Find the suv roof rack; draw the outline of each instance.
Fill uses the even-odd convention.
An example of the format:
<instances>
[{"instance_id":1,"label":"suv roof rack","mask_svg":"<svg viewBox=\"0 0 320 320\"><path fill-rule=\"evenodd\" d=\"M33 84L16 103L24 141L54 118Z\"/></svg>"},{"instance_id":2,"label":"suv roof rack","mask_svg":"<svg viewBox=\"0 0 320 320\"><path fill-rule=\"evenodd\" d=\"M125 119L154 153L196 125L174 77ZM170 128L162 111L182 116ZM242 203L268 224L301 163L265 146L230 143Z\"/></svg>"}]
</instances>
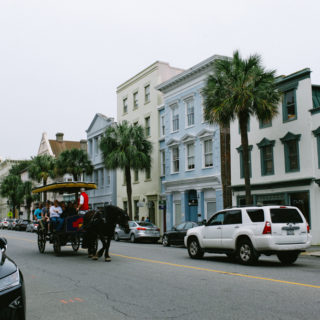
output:
<instances>
[{"instance_id":1,"label":"suv roof rack","mask_svg":"<svg viewBox=\"0 0 320 320\"><path fill-rule=\"evenodd\" d=\"M261 207L264 205L249 204L247 205L242 205L232 206L224 208L225 209L238 208L253 207Z\"/></svg>"}]
</instances>

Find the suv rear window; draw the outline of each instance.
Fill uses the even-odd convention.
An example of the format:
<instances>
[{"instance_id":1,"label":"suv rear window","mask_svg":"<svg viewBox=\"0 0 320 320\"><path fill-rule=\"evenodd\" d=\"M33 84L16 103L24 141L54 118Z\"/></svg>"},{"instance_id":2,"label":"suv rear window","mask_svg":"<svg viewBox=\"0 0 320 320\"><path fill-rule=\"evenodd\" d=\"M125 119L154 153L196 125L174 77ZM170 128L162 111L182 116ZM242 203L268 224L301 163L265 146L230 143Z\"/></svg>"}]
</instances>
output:
<instances>
[{"instance_id":1,"label":"suv rear window","mask_svg":"<svg viewBox=\"0 0 320 320\"><path fill-rule=\"evenodd\" d=\"M271 219L272 223L302 223L303 221L302 217L296 209L286 208L278 208L276 209L270 209Z\"/></svg>"},{"instance_id":2,"label":"suv rear window","mask_svg":"<svg viewBox=\"0 0 320 320\"><path fill-rule=\"evenodd\" d=\"M252 222L263 222L265 221L264 217L264 213L263 209L248 209L246 210Z\"/></svg>"}]
</instances>

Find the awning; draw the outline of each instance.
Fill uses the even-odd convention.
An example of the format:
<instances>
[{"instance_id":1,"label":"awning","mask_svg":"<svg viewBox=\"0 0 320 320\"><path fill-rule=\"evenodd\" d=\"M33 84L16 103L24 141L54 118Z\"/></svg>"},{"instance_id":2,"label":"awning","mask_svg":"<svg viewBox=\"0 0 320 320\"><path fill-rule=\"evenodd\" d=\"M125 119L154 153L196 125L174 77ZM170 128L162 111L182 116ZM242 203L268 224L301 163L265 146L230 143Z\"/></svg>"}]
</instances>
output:
<instances>
[{"instance_id":1,"label":"awning","mask_svg":"<svg viewBox=\"0 0 320 320\"><path fill-rule=\"evenodd\" d=\"M55 183L32 189L32 193L50 192L67 193L74 193L79 192L81 188L85 188L87 190L91 189L95 189L97 188L96 184L92 183L80 182L64 182L62 183Z\"/></svg>"}]
</instances>

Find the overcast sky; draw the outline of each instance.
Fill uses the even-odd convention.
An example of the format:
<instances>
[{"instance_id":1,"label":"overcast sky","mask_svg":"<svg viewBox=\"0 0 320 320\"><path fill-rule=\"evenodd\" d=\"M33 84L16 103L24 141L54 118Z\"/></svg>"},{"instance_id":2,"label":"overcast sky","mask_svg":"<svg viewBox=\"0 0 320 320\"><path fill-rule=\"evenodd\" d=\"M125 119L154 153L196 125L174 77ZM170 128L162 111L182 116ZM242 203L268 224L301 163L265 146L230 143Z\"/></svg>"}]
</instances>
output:
<instances>
[{"instance_id":1,"label":"overcast sky","mask_svg":"<svg viewBox=\"0 0 320 320\"><path fill-rule=\"evenodd\" d=\"M307 67L312 69L312 82L320 84L320 51L319 26L320 0L225 0L221 1L211 0L114 0L0 0L0 157L15 159L29 158L37 154L42 132L47 131L49 138L55 139L55 132L64 132L66 140L78 140L86 138L86 131L97 112L116 118L116 87L123 82L157 60L168 62L173 66L187 69L214 54L229 55L237 48L244 57L256 52L262 55L264 65L269 69L276 69L279 74L288 74Z\"/></svg>"}]
</instances>

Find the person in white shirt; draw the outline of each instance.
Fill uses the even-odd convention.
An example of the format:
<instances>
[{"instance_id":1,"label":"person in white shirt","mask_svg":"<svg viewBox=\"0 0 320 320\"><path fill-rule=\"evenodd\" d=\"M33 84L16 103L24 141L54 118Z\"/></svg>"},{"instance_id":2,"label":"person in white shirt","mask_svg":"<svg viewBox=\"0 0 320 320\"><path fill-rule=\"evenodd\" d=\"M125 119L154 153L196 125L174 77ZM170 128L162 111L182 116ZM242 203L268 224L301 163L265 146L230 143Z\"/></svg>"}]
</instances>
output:
<instances>
[{"instance_id":1,"label":"person in white shirt","mask_svg":"<svg viewBox=\"0 0 320 320\"><path fill-rule=\"evenodd\" d=\"M53 204L50 208L50 219L53 223L54 226L56 226L56 231L60 231L61 230L63 225L64 219L59 216L63 213L61 206L60 208L59 203L56 199Z\"/></svg>"}]
</instances>

